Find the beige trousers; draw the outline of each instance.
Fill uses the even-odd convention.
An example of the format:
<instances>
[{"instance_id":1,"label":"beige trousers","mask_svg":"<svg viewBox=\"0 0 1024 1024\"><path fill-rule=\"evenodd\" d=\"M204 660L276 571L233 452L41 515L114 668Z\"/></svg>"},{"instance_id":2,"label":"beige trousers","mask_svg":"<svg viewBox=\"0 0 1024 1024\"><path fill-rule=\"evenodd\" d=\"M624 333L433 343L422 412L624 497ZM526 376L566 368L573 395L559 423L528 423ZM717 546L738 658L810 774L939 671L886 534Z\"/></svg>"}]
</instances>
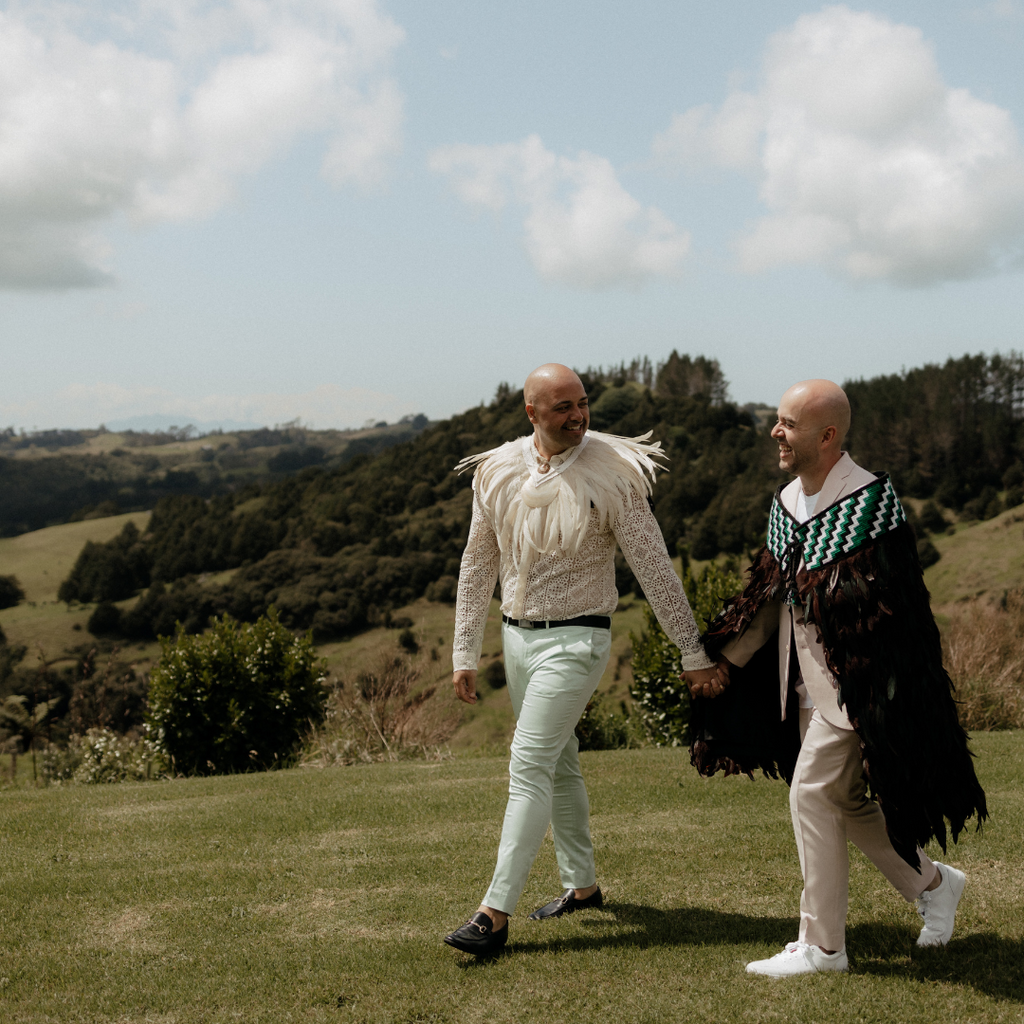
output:
<instances>
[{"instance_id":1,"label":"beige trousers","mask_svg":"<svg viewBox=\"0 0 1024 1024\"><path fill-rule=\"evenodd\" d=\"M800 905L801 915L799 940L832 951L844 948L848 903L849 859L847 841L852 841L876 866L907 901L914 901L934 878L936 869L932 861L920 850L920 873L905 862L891 847L879 804L867 798L867 786L863 771L859 738L854 731L831 726L815 708L800 708L800 721L802 742L790 790L790 807L804 884Z\"/></svg>"}]
</instances>

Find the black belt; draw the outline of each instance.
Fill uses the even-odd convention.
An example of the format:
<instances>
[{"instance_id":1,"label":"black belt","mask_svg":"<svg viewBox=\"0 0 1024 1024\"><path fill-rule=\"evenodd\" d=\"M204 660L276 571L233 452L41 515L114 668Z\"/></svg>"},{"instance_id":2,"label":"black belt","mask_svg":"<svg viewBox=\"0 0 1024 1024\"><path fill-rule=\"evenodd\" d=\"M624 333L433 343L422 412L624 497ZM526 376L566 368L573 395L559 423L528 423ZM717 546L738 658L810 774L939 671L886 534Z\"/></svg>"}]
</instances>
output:
<instances>
[{"instance_id":1,"label":"black belt","mask_svg":"<svg viewBox=\"0 0 1024 1024\"><path fill-rule=\"evenodd\" d=\"M609 629L611 624L610 616L584 616L563 620L547 620L535 621L519 619L514 619L502 614L503 623L525 629L542 629L569 626L580 626L596 628Z\"/></svg>"}]
</instances>

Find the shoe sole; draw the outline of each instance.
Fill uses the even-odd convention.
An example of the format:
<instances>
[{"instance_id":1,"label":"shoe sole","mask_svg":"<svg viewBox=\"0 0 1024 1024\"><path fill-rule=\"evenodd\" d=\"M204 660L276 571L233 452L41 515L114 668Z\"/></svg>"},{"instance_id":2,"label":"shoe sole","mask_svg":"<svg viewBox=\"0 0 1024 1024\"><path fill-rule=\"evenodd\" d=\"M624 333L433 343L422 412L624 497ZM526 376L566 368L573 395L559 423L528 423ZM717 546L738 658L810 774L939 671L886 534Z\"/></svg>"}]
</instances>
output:
<instances>
[{"instance_id":1,"label":"shoe sole","mask_svg":"<svg viewBox=\"0 0 1024 1024\"><path fill-rule=\"evenodd\" d=\"M808 971L786 972L777 973L757 970L750 970L749 965L745 972L753 976L770 978L776 980L793 977L804 977L817 974L840 973L848 973L848 965L841 968L834 968L816 969Z\"/></svg>"},{"instance_id":2,"label":"shoe sole","mask_svg":"<svg viewBox=\"0 0 1024 1024\"><path fill-rule=\"evenodd\" d=\"M444 937L443 941L448 945L463 952L480 957L494 956L501 952L506 946L507 938L506 940L484 949L467 944L463 944L458 940L449 935Z\"/></svg>"}]
</instances>

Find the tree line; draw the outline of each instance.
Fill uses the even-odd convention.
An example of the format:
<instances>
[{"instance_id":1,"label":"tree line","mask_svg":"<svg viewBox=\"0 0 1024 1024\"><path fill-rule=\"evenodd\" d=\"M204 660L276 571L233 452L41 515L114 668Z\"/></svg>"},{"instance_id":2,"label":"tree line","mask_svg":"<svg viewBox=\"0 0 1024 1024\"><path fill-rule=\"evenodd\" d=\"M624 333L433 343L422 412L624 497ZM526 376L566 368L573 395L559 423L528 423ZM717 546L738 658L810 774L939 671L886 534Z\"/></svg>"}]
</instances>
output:
<instances>
[{"instance_id":1,"label":"tree line","mask_svg":"<svg viewBox=\"0 0 1024 1024\"><path fill-rule=\"evenodd\" d=\"M312 629L318 641L342 637L388 621L392 611L418 597L452 600L471 510L470 478L452 471L459 459L531 431L520 392L502 384L491 403L460 414L374 456L358 456L335 468L307 467L284 479L258 482L224 495L170 495L159 499L144 537L131 526L107 545L87 544L60 592L62 600L104 603L94 616L94 631L139 638L170 634L178 620L195 633L216 613L251 622L273 605L290 628ZM749 552L763 540L771 494L781 480L769 425L727 399L725 381L716 361L674 353L656 368L643 359L608 369L588 368L581 375L590 395L592 428L632 436L652 430L671 460L654 489L653 507L670 549L701 559ZM985 517L1021 500L1024 481L1024 360L1013 356L970 356L893 375L845 384L853 407L852 454L869 469L888 468L902 493L927 500L923 529L945 528L944 512ZM230 569L237 570L227 582L213 585L204 576ZM619 588L636 588L627 568L619 562ZM123 612L111 604L138 593L137 604Z\"/></svg>"}]
</instances>

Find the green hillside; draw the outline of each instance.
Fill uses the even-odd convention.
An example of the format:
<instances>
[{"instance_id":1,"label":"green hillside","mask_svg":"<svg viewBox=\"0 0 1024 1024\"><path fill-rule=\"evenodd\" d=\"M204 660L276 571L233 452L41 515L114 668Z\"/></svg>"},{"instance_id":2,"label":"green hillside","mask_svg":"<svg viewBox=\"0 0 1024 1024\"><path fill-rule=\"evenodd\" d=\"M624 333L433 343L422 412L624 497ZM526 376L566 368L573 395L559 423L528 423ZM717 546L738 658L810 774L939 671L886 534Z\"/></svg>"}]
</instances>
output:
<instances>
[{"instance_id":1,"label":"green hillside","mask_svg":"<svg viewBox=\"0 0 1024 1024\"><path fill-rule=\"evenodd\" d=\"M13 537L0 538L0 574L17 576L25 592L27 602L56 602L59 585L67 576L86 542L105 543L120 533L126 522L132 522L143 532L151 516L147 511L87 520L43 529Z\"/></svg>"},{"instance_id":2,"label":"green hillside","mask_svg":"<svg viewBox=\"0 0 1024 1024\"><path fill-rule=\"evenodd\" d=\"M932 539L942 558L925 571L925 581L931 594L933 608L946 613L953 604L977 597L998 600L1006 591L1024 586L1024 507L1010 509L987 521L956 525L952 533L934 535Z\"/></svg>"},{"instance_id":3,"label":"green hillside","mask_svg":"<svg viewBox=\"0 0 1024 1024\"><path fill-rule=\"evenodd\" d=\"M281 479L311 465L331 469L361 455L370 456L413 437L427 425L426 416L409 416L395 424L380 423L360 430L312 430L295 423L271 428L199 435L190 427L160 432L89 430L52 430L16 433L10 428L0 431L0 537L16 535L50 525L153 507L161 498L188 493L209 497L259 481Z\"/></svg>"}]
</instances>

